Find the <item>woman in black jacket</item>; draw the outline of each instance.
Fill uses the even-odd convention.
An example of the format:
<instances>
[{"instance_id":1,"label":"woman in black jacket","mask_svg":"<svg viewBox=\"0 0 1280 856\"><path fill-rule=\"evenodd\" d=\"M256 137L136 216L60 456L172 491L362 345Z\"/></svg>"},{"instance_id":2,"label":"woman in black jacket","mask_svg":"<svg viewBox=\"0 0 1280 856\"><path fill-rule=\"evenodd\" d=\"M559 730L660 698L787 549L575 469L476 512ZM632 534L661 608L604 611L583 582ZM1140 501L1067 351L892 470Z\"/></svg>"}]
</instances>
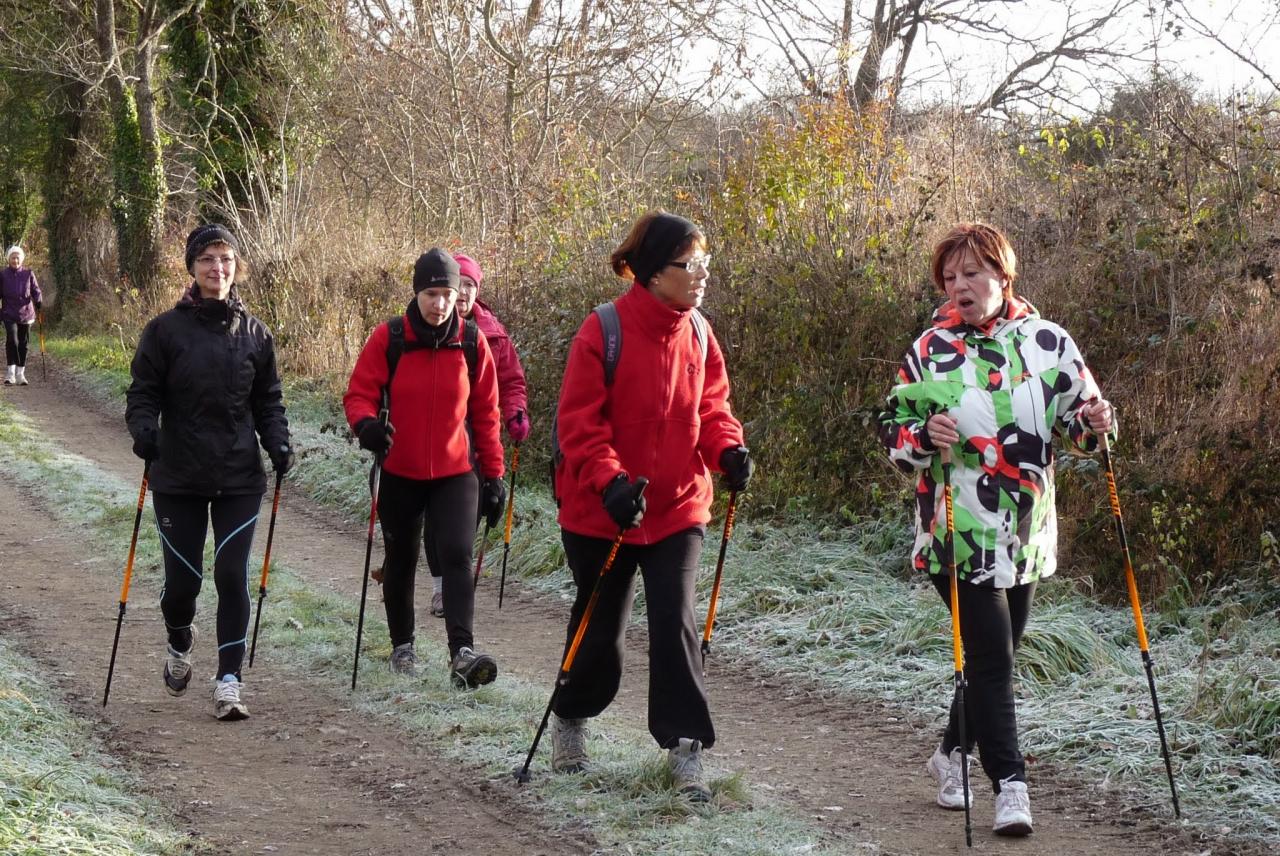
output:
<instances>
[{"instance_id":1,"label":"woman in black jacket","mask_svg":"<svg viewBox=\"0 0 1280 856\"><path fill-rule=\"evenodd\" d=\"M147 461L165 568L161 607L169 638L163 681L169 694L180 697L186 690L192 674L193 620L203 577L204 542L211 517L215 536L214 579L218 594L217 618L218 668L213 696L215 717L226 720L244 719L249 713L241 698L240 672L249 628L248 558L266 480L256 442L259 438L277 473L287 472L293 460L272 336L260 320L250 315L234 288L239 249L235 237L223 225L205 224L192 231L187 239L185 261L194 281L174 307L151 320L144 329L131 368L132 382L127 394L126 420L135 454Z\"/></svg>"}]
</instances>

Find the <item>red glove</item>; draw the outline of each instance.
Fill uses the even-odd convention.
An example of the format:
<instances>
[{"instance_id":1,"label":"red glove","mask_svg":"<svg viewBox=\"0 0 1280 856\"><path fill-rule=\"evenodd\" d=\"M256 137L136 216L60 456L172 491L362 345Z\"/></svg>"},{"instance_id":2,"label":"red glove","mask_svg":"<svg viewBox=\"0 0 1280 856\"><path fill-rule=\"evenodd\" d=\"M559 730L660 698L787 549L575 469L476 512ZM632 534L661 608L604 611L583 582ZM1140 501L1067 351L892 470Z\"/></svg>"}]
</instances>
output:
<instances>
[{"instance_id":1,"label":"red glove","mask_svg":"<svg viewBox=\"0 0 1280 856\"><path fill-rule=\"evenodd\" d=\"M506 423L507 432L514 443L518 444L527 438L530 432L530 423L524 411L520 410L515 413Z\"/></svg>"}]
</instances>

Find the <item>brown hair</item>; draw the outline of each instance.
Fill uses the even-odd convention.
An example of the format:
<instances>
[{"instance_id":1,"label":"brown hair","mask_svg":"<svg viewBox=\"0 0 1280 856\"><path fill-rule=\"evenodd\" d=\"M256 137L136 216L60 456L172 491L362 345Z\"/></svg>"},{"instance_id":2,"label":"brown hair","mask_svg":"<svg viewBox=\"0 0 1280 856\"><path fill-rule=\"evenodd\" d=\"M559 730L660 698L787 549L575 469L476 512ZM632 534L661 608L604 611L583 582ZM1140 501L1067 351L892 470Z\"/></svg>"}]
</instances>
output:
<instances>
[{"instance_id":1,"label":"brown hair","mask_svg":"<svg viewBox=\"0 0 1280 856\"><path fill-rule=\"evenodd\" d=\"M694 247L706 250L706 239L702 232L689 221L661 210L655 210L642 215L633 225L628 235L609 257L612 269L619 277L638 280L647 285L650 277L669 261Z\"/></svg>"},{"instance_id":2,"label":"brown hair","mask_svg":"<svg viewBox=\"0 0 1280 856\"><path fill-rule=\"evenodd\" d=\"M1002 232L994 226L980 222L965 222L954 225L934 248L931 268L933 280L940 290L944 290L943 269L949 259L958 253L971 255L1003 276L1005 280L1004 292L1006 299L1013 296L1012 286L1017 276L1017 258L1011 244Z\"/></svg>"}]
</instances>

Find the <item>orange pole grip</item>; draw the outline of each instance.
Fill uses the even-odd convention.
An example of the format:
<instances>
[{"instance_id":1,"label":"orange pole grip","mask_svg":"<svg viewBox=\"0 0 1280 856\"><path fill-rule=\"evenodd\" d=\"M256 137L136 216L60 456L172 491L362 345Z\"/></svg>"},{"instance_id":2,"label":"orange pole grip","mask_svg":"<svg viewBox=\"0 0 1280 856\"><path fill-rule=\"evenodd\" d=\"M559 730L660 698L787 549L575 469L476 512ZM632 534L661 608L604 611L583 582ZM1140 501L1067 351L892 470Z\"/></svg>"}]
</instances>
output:
<instances>
[{"instance_id":1,"label":"orange pole grip","mask_svg":"<svg viewBox=\"0 0 1280 856\"><path fill-rule=\"evenodd\" d=\"M127 603L136 553L136 549L139 533L141 516L143 511L149 480L149 461L144 466L144 473L142 479L136 507L136 517L126 564L120 598L120 603L122 607Z\"/></svg>"},{"instance_id":2,"label":"orange pole grip","mask_svg":"<svg viewBox=\"0 0 1280 856\"><path fill-rule=\"evenodd\" d=\"M599 585L594 588L583 615L579 622L574 638L566 654L561 667L561 675L567 675L570 670L586 631L591 616L599 597ZM623 533L619 532L612 543L610 551L604 564L601 569L599 576L603 578L612 566L623 540Z\"/></svg>"}]
</instances>

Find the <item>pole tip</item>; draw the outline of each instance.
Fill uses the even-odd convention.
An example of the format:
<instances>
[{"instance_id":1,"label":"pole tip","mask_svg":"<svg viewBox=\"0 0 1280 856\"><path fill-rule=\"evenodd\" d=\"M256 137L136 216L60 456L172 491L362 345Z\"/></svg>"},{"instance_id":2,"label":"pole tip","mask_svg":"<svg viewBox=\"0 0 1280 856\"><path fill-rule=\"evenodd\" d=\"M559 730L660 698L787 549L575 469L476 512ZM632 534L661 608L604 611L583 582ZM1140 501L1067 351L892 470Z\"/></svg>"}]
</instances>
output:
<instances>
[{"instance_id":1,"label":"pole tip","mask_svg":"<svg viewBox=\"0 0 1280 856\"><path fill-rule=\"evenodd\" d=\"M531 772L527 766L522 765L513 770L513 775L517 784L522 785L527 783L531 780L532 776Z\"/></svg>"}]
</instances>

